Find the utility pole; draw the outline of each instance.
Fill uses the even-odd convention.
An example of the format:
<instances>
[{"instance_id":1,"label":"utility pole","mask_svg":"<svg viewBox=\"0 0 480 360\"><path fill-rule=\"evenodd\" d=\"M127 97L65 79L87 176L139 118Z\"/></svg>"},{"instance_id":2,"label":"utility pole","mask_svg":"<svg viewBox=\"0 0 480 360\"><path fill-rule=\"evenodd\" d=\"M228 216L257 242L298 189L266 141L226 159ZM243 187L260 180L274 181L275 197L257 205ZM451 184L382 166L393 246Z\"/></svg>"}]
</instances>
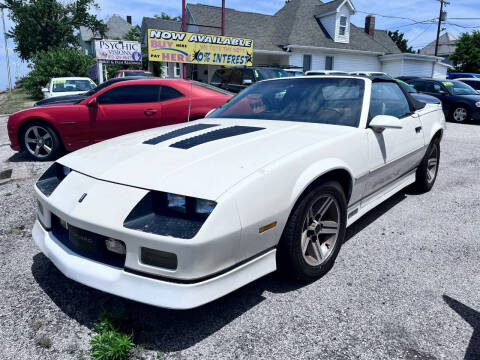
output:
<instances>
[{"instance_id":1,"label":"utility pole","mask_svg":"<svg viewBox=\"0 0 480 360\"><path fill-rule=\"evenodd\" d=\"M438 22L438 26L436 39L435 52L435 56L439 55L438 54L439 40L441 28L441 25L443 17L443 9L444 5L450 5L450 3L444 0L437 0L441 2L440 11Z\"/></svg>"},{"instance_id":2,"label":"utility pole","mask_svg":"<svg viewBox=\"0 0 480 360\"><path fill-rule=\"evenodd\" d=\"M4 10L5 9L1 8L2 19L3 25L3 30L5 45L6 60L8 79L9 87L9 91L11 94L12 90L12 85L10 68L9 57L8 48L8 44L7 40L5 23L4 14Z\"/></svg>"}]
</instances>

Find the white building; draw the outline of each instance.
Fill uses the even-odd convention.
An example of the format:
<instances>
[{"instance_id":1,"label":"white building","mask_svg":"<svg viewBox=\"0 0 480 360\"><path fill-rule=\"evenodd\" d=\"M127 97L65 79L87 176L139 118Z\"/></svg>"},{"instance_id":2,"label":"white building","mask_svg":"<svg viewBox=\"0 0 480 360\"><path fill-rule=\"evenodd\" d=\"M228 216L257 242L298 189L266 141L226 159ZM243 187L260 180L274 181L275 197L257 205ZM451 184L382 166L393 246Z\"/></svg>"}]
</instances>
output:
<instances>
[{"instance_id":1,"label":"white building","mask_svg":"<svg viewBox=\"0 0 480 360\"><path fill-rule=\"evenodd\" d=\"M225 35L254 39L254 65L265 65L297 67L305 70L374 71L387 72L394 76L410 75L445 78L448 66L442 63L440 57L426 56L402 53L384 30L375 29L375 17L370 15L365 18L365 27L358 27L351 23L350 18L356 11L351 0L339 0L323 3L319 0L288 0L278 12L273 15L239 11L227 8L225 20ZM198 4L187 4L187 21L189 25L187 31L211 34L220 34L221 14L221 7ZM209 81L213 73L218 67L203 65L187 66L187 75L203 81ZM163 21L144 17L142 27L143 36L148 28L161 28L165 25ZM180 22L175 25L180 30ZM170 70L168 76L175 75ZM180 66L173 66L178 70ZM176 75L180 76L177 70Z\"/></svg>"}]
</instances>

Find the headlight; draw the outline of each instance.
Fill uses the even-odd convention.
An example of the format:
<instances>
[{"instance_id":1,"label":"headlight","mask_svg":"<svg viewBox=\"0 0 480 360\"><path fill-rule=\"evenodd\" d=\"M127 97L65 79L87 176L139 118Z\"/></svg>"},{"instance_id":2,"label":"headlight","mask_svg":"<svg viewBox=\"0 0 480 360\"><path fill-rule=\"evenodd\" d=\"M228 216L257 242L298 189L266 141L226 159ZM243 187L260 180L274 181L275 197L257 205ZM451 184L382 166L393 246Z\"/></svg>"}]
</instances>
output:
<instances>
[{"instance_id":1,"label":"headlight","mask_svg":"<svg viewBox=\"0 0 480 360\"><path fill-rule=\"evenodd\" d=\"M37 188L46 196L50 196L63 179L72 171L69 168L57 163L52 164L39 179L36 184Z\"/></svg>"},{"instance_id":2,"label":"headlight","mask_svg":"<svg viewBox=\"0 0 480 360\"><path fill-rule=\"evenodd\" d=\"M184 196L173 194L167 194L167 208L170 210L185 214L186 214L186 197Z\"/></svg>"},{"instance_id":3,"label":"headlight","mask_svg":"<svg viewBox=\"0 0 480 360\"><path fill-rule=\"evenodd\" d=\"M126 218L123 225L127 228L142 231L159 235L170 236L178 238L189 239L195 236L205 221L215 208L216 202L210 200L193 198L181 195L154 191L150 191L134 208Z\"/></svg>"},{"instance_id":4,"label":"headlight","mask_svg":"<svg viewBox=\"0 0 480 360\"><path fill-rule=\"evenodd\" d=\"M475 107L480 107L480 101L475 104L477 106Z\"/></svg>"}]
</instances>

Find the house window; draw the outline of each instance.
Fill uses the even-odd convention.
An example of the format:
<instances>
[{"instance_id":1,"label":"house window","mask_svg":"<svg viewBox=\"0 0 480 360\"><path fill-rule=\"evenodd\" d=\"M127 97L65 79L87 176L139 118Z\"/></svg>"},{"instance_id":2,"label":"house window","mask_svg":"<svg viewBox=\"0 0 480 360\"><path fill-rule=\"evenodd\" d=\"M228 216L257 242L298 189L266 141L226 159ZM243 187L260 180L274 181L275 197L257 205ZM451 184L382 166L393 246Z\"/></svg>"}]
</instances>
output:
<instances>
[{"instance_id":1,"label":"house window","mask_svg":"<svg viewBox=\"0 0 480 360\"><path fill-rule=\"evenodd\" d=\"M308 55L307 54L303 55L303 71L305 72L311 70L312 59L312 55Z\"/></svg>"},{"instance_id":2,"label":"house window","mask_svg":"<svg viewBox=\"0 0 480 360\"><path fill-rule=\"evenodd\" d=\"M325 61L325 70L333 70L334 64L334 57L332 56L326 56Z\"/></svg>"},{"instance_id":3,"label":"house window","mask_svg":"<svg viewBox=\"0 0 480 360\"><path fill-rule=\"evenodd\" d=\"M340 19L339 35L341 36L345 36L346 35L347 23L347 17L345 16L341 16Z\"/></svg>"}]
</instances>

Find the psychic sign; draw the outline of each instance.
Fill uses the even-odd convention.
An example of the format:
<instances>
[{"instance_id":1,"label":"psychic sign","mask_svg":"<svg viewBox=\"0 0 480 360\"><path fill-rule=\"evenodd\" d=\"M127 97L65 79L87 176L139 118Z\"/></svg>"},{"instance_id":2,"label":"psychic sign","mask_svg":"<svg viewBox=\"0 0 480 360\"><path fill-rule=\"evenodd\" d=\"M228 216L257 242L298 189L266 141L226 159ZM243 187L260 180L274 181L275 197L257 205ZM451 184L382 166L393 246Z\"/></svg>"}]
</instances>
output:
<instances>
[{"instance_id":1,"label":"psychic sign","mask_svg":"<svg viewBox=\"0 0 480 360\"><path fill-rule=\"evenodd\" d=\"M153 29L148 29L148 51L149 61L201 64L231 66L252 66L253 58L253 40L243 38L224 36Z\"/></svg>"},{"instance_id":2,"label":"psychic sign","mask_svg":"<svg viewBox=\"0 0 480 360\"><path fill-rule=\"evenodd\" d=\"M141 46L139 42L133 41L111 40L106 39L104 40L95 40L95 45L96 59L104 63L117 64L141 64L142 62Z\"/></svg>"}]
</instances>

